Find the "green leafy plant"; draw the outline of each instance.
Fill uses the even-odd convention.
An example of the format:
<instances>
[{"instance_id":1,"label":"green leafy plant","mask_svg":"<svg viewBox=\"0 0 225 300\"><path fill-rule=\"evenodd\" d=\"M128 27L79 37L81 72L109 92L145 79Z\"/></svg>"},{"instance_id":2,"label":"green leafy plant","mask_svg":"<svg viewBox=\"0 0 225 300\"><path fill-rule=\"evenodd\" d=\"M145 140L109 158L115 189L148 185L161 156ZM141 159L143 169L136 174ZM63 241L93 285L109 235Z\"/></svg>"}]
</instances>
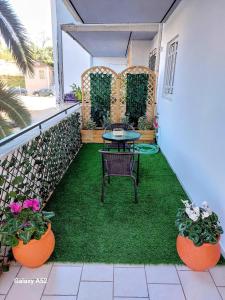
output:
<instances>
[{"instance_id":1,"label":"green leafy plant","mask_svg":"<svg viewBox=\"0 0 225 300\"><path fill-rule=\"evenodd\" d=\"M129 121L134 124L135 128L136 126L137 128L139 116L140 117L146 114L146 106L148 95L148 85L149 75L147 74L142 73L138 74L132 74L128 73L127 75L126 84L126 113L129 114Z\"/></svg>"},{"instance_id":2,"label":"green leafy plant","mask_svg":"<svg viewBox=\"0 0 225 300\"><path fill-rule=\"evenodd\" d=\"M111 124L110 112L108 111L106 115L103 116L103 118L102 127L105 128Z\"/></svg>"},{"instance_id":3,"label":"green leafy plant","mask_svg":"<svg viewBox=\"0 0 225 300\"><path fill-rule=\"evenodd\" d=\"M128 116L127 114L123 116L121 121L122 121L123 124L130 124L129 121L129 114Z\"/></svg>"},{"instance_id":4,"label":"green leafy plant","mask_svg":"<svg viewBox=\"0 0 225 300\"><path fill-rule=\"evenodd\" d=\"M153 126L152 123L149 122L146 116L141 116L140 118L139 116L138 123L138 129L141 130L148 130L152 129Z\"/></svg>"},{"instance_id":5,"label":"green leafy plant","mask_svg":"<svg viewBox=\"0 0 225 300\"><path fill-rule=\"evenodd\" d=\"M91 130L95 130L97 126L95 121L91 118L89 121L87 121L84 127L84 129Z\"/></svg>"},{"instance_id":6,"label":"green leafy plant","mask_svg":"<svg viewBox=\"0 0 225 300\"><path fill-rule=\"evenodd\" d=\"M74 95L77 99L77 100L82 101L82 91L80 87L74 83L71 85L72 91Z\"/></svg>"},{"instance_id":7,"label":"green leafy plant","mask_svg":"<svg viewBox=\"0 0 225 300\"><path fill-rule=\"evenodd\" d=\"M218 242L219 236L223 233L223 229L219 224L218 216L209 208L207 202L203 202L201 207L196 206L188 200L182 201L185 206L179 209L177 214L175 223L180 235L188 238L193 241L196 246L200 246L206 243L215 244Z\"/></svg>"},{"instance_id":8,"label":"green leafy plant","mask_svg":"<svg viewBox=\"0 0 225 300\"><path fill-rule=\"evenodd\" d=\"M6 45L11 55L20 69L24 73L33 73L33 54L26 30L17 17L8 1L4 0L0 0L0 25L0 34ZM13 127L18 127L23 128L27 126L31 123L31 119L29 111L23 106L16 94L12 90L8 90L5 84L0 80L0 139L5 137L12 132Z\"/></svg>"},{"instance_id":9,"label":"green leafy plant","mask_svg":"<svg viewBox=\"0 0 225 300\"><path fill-rule=\"evenodd\" d=\"M1 244L5 246L9 246L13 247L18 245L20 239L25 245L32 239L39 240L46 231L50 222L50 218L54 216L54 212L46 212L41 210L41 202L37 199L27 199L23 202L14 202L7 207L4 211L4 219L1 223L0 228L0 240Z\"/></svg>"},{"instance_id":10,"label":"green leafy plant","mask_svg":"<svg viewBox=\"0 0 225 300\"><path fill-rule=\"evenodd\" d=\"M91 109L91 115L92 119L96 122L97 127L101 127L103 122L103 117L105 116L106 118L108 112L110 111L111 95L111 86L112 76L111 74L107 74L101 73L95 74L91 73L90 76L90 87Z\"/></svg>"}]
</instances>

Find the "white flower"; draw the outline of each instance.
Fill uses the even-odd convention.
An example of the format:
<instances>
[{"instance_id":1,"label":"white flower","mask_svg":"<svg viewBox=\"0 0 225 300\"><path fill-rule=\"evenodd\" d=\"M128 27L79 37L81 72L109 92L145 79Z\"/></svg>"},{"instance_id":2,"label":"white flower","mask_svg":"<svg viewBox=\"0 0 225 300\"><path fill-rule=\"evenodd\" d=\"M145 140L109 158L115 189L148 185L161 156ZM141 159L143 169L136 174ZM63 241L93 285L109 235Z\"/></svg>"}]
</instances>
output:
<instances>
[{"instance_id":1,"label":"white flower","mask_svg":"<svg viewBox=\"0 0 225 300\"><path fill-rule=\"evenodd\" d=\"M212 213L212 211L209 207L207 202L205 200L202 204L202 207L204 211L202 214L202 217L204 215L203 219L211 215Z\"/></svg>"},{"instance_id":2,"label":"white flower","mask_svg":"<svg viewBox=\"0 0 225 300\"><path fill-rule=\"evenodd\" d=\"M209 207L207 202L205 201L203 202L202 203L202 208L206 209L207 208Z\"/></svg>"},{"instance_id":3,"label":"white flower","mask_svg":"<svg viewBox=\"0 0 225 300\"><path fill-rule=\"evenodd\" d=\"M181 200L182 202L185 206L187 208L191 207L191 205L188 200Z\"/></svg>"},{"instance_id":4,"label":"white flower","mask_svg":"<svg viewBox=\"0 0 225 300\"><path fill-rule=\"evenodd\" d=\"M198 207L191 208L189 207L185 209L185 211L190 219L194 221L194 222L198 220L200 213L200 211Z\"/></svg>"},{"instance_id":5,"label":"white flower","mask_svg":"<svg viewBox=\"0 0 225 300\"><path fill-rule=\"evenodd\" d=\"M198 216L199 218L200 214L200 210L199 207L195 206L197 207L193 207L193 209L197 217Z\"/></svg>"},{"instance_id":6,"label":"white flower","mask_svg":"<svg viewBox=\"0 0 225 300\"><path fill-rule=\"evenodd\" d=\"M201 217L202 215L202 219L204 219L210 216L210 213L207 211L203 211Z\"/></svg>"}]
</instances>

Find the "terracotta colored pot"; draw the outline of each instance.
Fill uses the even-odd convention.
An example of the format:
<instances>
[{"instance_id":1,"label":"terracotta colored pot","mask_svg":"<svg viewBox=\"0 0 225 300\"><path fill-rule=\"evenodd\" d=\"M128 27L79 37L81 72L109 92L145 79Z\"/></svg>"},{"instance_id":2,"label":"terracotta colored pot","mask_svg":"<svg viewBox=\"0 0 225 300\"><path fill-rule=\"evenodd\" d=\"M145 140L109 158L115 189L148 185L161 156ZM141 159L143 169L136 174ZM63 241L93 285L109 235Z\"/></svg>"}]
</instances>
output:
<instances>
[{"instance_id":1,"label":"terracotta colored pot","mask_svg":"<svg viewBox=\"0 0 225 300\"><path fill-rule=\"evenodd\" d=\"M51 224L49 224L47 230L40 240L38 240L32 239L28 244L24 245L22 241L20 240L18 245L17 246L12 248L12 250L14 257L18 262L24 266L33 268L38 267L44 264L48 259L52 253L54 249L55 245L55 238L53 233L51 229Z\"/></svg>"},{"instance_id":2,"label":"terracotta colored pot","mask_svg":"<svg viewBox=\"0 0 225 300\"><path fill-rule=\"evenodd\" d=\"M216 265L220 258L220 247L219 242L216 244L212 244L206 243L201 246L195 246L193 242L189 239L185 237L179 235L177 238L176 247L177 245L177 251L182 261L191 269L195 271L203 271L210 268L214 267Z\"/></svg>"}]
</instances>

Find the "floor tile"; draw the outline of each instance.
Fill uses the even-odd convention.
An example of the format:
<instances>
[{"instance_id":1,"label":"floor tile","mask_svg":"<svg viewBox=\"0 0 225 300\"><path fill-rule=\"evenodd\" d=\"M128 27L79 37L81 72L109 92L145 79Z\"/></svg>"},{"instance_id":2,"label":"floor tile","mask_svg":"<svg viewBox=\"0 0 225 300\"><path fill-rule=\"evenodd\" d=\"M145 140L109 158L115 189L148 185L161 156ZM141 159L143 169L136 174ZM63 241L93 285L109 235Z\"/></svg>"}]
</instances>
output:
<instances>
[{"instance_id":1,"label":"floor tile","mask_svg":"<svg viewBox=\"0 0 225 300\"><path fill-rule=\"evenodd\" d=\"M43 300L75 300L77 299L76 296L44 296L40 299Z\"/></svg>"},{"instance_id":2,"label":"floor tile","mask_svg":"<svg viewBox=\"0 0 225 300\"><path fill-rule=\"evenodd\" d=\"M82 267L83 265L83 263L71 263L67 262L69 263L65 262L66 263L60 262L56 262L52 265L57 266L67 266L78 267Z\"/></svg>"},{"instance_id":3,"label":"floor tile","mask_svg":"<svg viewBox=\"0 0 225 300\"><path fill-rule=\"evenodd\" d=\"M43 278L47 278L51 270L52 266L52 264L46 264L42 266L37 268L32 268L22 267L19 272L17 276L18 278L31 279Z\"/></svg>"},{"instance_id":4,"label":"floor tile","mask_svg":"<svg viewBox=\"0 0 225 300\"><path fill-rule=\"evenodd\" d=\"M181 280L181 283L183 287L185 295L187 300L217 300L221 299L221 298L217 289L209 273L207 272L179 271L179 276Z\"/></svg>"},{"instance_id":5,"label":"floor tile","mask_svg":"<svg viewBox=\"0 0 225 300\"><path fill-rule=\"evenodd\" d=\"M113 281L113 265L99 264L84 264L83 270L82 273L82 281Z\"/></svg>"},{"instance_id":6,"label":"floor tile","mask_svg":"<svg viewBox=\"0 0 225 300\"><path fill-rule=\"evenodd\" d=\"M145 267L147 279L148 284L149 283L165 283L180 284L179 278L177 274L177 271L174 265L148 265Z\"/></svg>"},{"instance_id":7,"label":"floor tile","mask_svg":"<svg viewBox=\"0 0 225 300\"><path fill-rule=\"evenodd\" d=\"M144 297L146 298L139 298L141 297L136 298L132 297L133 298L129 298L125 297L126 298L122 297L123 298L119 297L120 298L117 297L113 299L116 300L149 300L149 298Z\"/></svg>"},{"instance_id":8,"label":"floor tile","mask_svg":"<svg viewBox=\"0 0 225 300\"><path fill-rule=\"evenodd\" d=\"M149 295L151 300L169 300L167 299L174 300L185 300L185 299L181 285L167 284L150 284L148 285L149 291Z\"/></svg>"},{"instance_id":9,"label":"floor tile","mask_svg":"<svg viewBox=\"0 0 225 300\"><path fill-rule=\"evenodd\" d=\"M0 276L0 294L7 294L7 293L9 289L13 283L14 282L14 278L16 277L18 272L20 268L21 267L10 267L9 271L7 272L3 272Z\"/></svg>"},{"instance_id":10,"label":"floor tile","mask_svg":"<svg viewBox=\"0 0 225 300\"><path fill-rule=\"evenodd\" d=\"M217 266L215 267L211 269L210 268L210 272L214 280L216 285L219 286L225 286L225 266Z\"/></svg>"},{"instance_id":11,"label":"floor tile","mask_svg":"<svg viewBox=\"0 0 225 300\"><path fill-rule=\"evenodd\" d=\"M218 289L220 293L220 295L221 295L223 300L225 300L225 287L218 287Z\"/></svg>"},{"instance_id":12,"label":"floor tile","mask_svg":"<svg viewBox=\"0 0 225 300\"><path fill-rule=\"evenodd\" d=\"M47 285L46 286L44 293L46 295L76 295L78 291L78 289L81 273L82 268L80 267L58 266L53 266L53 267L49 276Z\"/></svg>"},{"instance_id":13,"label":"floor tile","mask_svg":"<svg viewBox=\"0 0 225 300\"><path fill-rule=\"evenodd\" d=\"M175 265L176 269L179 271L191 271L191 269L185 265Z\"/></svg>"},{"instance_id":14,"label":"floor tile","mask_svg":"<svg viewBox=\"0 0 225 300\"><path fill-rule=\"evenodd\" d=\"M114 264L114 267L125 268L143 268L144 266L144 264Z\"/></svg>"},{"instance_id":15,"label":"floor tile","mask_svg":"<svg viewBox=\"0 0 225 300\"><path fill-rule=\"evenodd\" d=\"M112 300L113 298L113 283L109 282L81 282L80 284L79 291L78 295L77 300Z\"/></svg>"},{"instance_id":16,"label":"floor tile","mask_svg":"<svg viewBox=\"0 0 225 300\"><path fill-rule=\"evenodd\" d=\"M8 294L6 300L15 300L19 299L26 300L40 300L42 294L44 289L45 285L44 283L37 283L36 280L31 278L29 281L25 278L19 278L17 279L22 281L15 281ZM34 280L33 281L33 282L30 281Z\"/></svg>"},{"instance_id":17,"label":"floor tile","mask_svg":"<svg viewBox=\"0 0 225 300\"><path fill-rule=\"evenodd\" d=\"M118 297L148 297L148 293L144 268L115 268L114 271L114 295Z\"/></svg>"}]
</instances>

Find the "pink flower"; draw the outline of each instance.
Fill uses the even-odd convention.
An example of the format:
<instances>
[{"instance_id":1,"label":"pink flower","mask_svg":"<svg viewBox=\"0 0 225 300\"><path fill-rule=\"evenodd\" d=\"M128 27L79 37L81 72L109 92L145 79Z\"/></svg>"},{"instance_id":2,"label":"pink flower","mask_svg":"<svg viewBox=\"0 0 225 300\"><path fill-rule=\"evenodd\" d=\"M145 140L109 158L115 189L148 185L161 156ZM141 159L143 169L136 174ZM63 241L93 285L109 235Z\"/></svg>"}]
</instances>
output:
<instances>
[{"instance_id":1,"label":"pink flower","mask_svg":"<svg viewBox=\"0 0 225 300\"><path fill-rule=\"evenodd\" d=\"M23 208L32 208L33 206L33 200L32 199L28 199L24 201L23 204Z\"/></svg>"},{"instance_id":2,"label":"pink flower","mask_svg":"<svg viewBox=\"0 0 225 300\"><path fill-rule=\"evenodd\" d=\"M155 129L158 129L159 125L158 127L158 121L156 117L155 117L153 121L153 125Z\"/></svg>"},{"instance_id":3,"label":"pink flower","mask_svg":"<svg viewBox=\"0 0 225 300\"><path fill-rule=\"evenodd\" d=\"M33 211L38 211L40 208L40 203L38 199L29 199L25 200L23 204L23 208L32 208Z\"/></svg>"},{"instance_id":4,"label":"pink flower","mask_svg":"<svg viewBox=\"0 0 225 300\"><path fill-rule=\"evenodd\" d=\"M9 205L10 209L12 213L16 214L20 213L21 209L22 211L22 206L18 203L14 202L13 203Z\"/></svg>"},{"instance_id":5,"label":"pink flower","mask_svg":"<svg viewBox=\"0 0 225 300\"><path fill-rule=\"evenodd\" d=\"M38 199L33 199L33 211L38 211L40 208L40 203Z\"/></svg>"}]
</instances>

